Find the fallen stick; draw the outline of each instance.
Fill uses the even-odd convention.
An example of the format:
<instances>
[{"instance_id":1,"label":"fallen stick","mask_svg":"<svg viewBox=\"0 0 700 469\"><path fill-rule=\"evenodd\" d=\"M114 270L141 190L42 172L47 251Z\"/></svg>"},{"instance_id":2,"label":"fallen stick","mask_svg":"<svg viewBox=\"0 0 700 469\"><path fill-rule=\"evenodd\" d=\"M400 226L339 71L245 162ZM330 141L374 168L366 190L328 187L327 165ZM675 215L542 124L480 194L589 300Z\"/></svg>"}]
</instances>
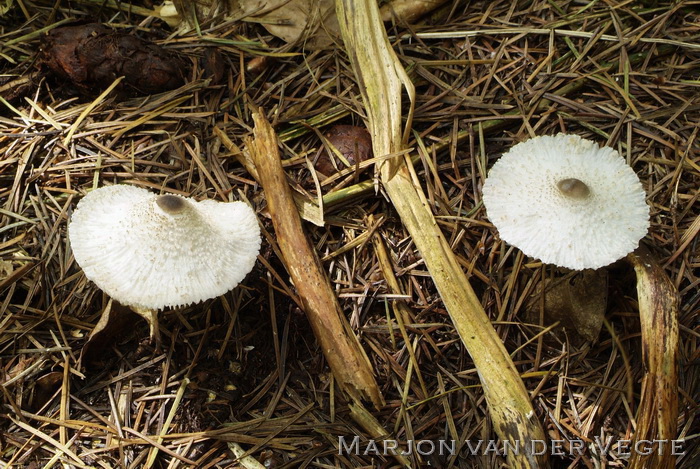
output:
<instances>
[{"instance_id":1,"label":"fallen stick","mask_svg":"<svg viewBox=\"0 0 700 469\"><path fill-rule=\"evenodd\" d=\"M355 402L369 401L377 408L384 406L383 398L375 379L369 360L342 311L318 256L306 237L298 210L281 163L276 134L262 112L253 110L254 127L254 140L248 139L246 145L253 159L260 183L264 189L269 211L285 266L298 292L306 314L333 374L341 389Z\"/></svg>"}]
</instances>

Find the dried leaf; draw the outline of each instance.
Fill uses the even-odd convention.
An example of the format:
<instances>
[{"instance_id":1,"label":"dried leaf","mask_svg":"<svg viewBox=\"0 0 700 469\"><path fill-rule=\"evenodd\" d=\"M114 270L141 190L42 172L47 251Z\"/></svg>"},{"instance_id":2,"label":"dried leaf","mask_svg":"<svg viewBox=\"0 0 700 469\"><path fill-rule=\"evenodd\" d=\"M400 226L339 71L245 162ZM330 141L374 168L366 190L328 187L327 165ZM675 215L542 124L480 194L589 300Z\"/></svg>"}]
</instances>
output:
<instances>
[{"instance_id":1,"label":"dried leaf","mask_svg":"<svg viewBox=\"0 0 700 469\"><path fill-rule=\"evenodd\" d=\"M196 24L194 20L200 22L215 15L220 12L227 11L227 19L242 19L246 21L259 23L271 33L289 43L293 43L302 40L306 49L324 49L339 41L339 29L333 0L232 0L226 6L223 0L203 0L196 2L186 2L182 0L176 0L174 4L181 17L187 18L191 25ZM173 16L161 15L170 23L174 21Z\"/></svg>"},{"instance_id":2,"label":"dried leaf","mask_svg":"<svg viewBox=\"0 0 700 469\"><path fill-rule=\"evenodd\" d=\"M0 260L0 282L1 282L8 278L14 271L14 267L12 262L10 261L4 260Z\"/></svg>"},{"instance_id":3,"label":"dried leaf","mask_svg":"<svg viewBox=\"0 0 700 469\"><path fill-rule=\"evenodd\" d=\"M172 27L178 26L182 27L188 25L194 27L222 13L224 14L229 11L229 3L233 3L226 0L198 0L194 1L186 0L165 1L161 6L156 9L159 13L159 16ZM183 18L187 21L182 22Z\"/></svg>"},{"instance_id":4,"label":"dried leaf","mask_svg":"<svg viewBox=\"0 0 700 469\"><path fill-rule=\"evenodd\" d=\"M339 41L339 29L333 0L264 0L260 2L262 8L253 12L262 10L266 13L259 15L255 15L252 19L259 22L272 34L289 43L294 43L300 40L304 42L305 49L321 49L326 48ZM251 12L251 8L256 2L243 2L247 11Z\"/></svg>"},{"instance_id":5,"label":"dried leaf","mask_svg":"<svg viewBox=\"0 0 700 469\"><path fill-rule=\"evenodd\" d=\"M34 412L43 407L51 398L61 386L63 378L63 372L58 371L54 371L37 378L33 383L32 395L29 404L30 411Z\"/></svg>"},{"instance_id":6,"label":"dried leaf","mask_svg":"<svg viewBox=\"0 0 700 469\"><path fill-rule=\"evenodd\" d=\"M80 361L82 365L89 367L99 363L102 359L103 352L117 341L123 338L131 331L133 331L133 326L138 317L136 312L110 299L97 324L90 334L87 341L83 347L81 353Z\"/></svg>"},{"instance_id":7,"label":"dried leaf","mask_svg":"<svg viewBox=\"0 0 700 469\"><path fill-rule=\"evenodd\" d=\"M539 323L540 311L543 305L543 319L544 325L549 325L559 322L566 330L575 343L584 340L595 341L599 335L605 315L607 303L607 272L605 269L587 270L580 272L573 272L559 279L546 281L544 292L544 298L542 298L542 284L532 297L527 308L527 320L535 324Z\"/></svg>"},{"instance_id":8,"label":"dried leaf","mask_svg":"<svg viewBox=\"0 0 700 469\"><path fill-rule=\"evenodd\" d=\"M422 16L425 15L438 8L446 2L446 0L393 0L381 6L380 12L382 16L382 20L386 22L391 20L395 17L404 22L411 23L415 21Z\"/></svg>"},{"instance_id":9,"label":"dried leaf","mask_svg":"<svg viewBox=\"0 0 700 469\"><path fill-rule=\"evenodd\" d=\"M289 2L277 0L266 5L269 12L262 16L256 17L263 22L263 26L271 33L287 42L303 41L306 49L322 49L332 46L339 41L338 19L335 15L335 8L332 0L293 0Z\"/></svg>"}]
</instances>

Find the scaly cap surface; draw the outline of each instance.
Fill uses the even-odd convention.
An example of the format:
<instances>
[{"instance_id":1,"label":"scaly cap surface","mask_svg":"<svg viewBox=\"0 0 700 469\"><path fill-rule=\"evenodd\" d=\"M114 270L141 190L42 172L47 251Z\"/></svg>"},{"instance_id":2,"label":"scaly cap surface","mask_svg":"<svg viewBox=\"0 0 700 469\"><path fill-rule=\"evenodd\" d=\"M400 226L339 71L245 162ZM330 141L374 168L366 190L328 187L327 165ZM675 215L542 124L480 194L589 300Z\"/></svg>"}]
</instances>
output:
<instances>
[{"instance_id":1,"label":"scaly cap surface","mask_svg":"<svg viewBox=\"0 0 700 469\"><path fill-rule=\"evenodd\" d=\"M252 208L242 202L225 203L207 200L201 202L175 195L157 195L145 189L124 185L115 185L93 190L79 202L69 225L69 239L76 260L88 278L115 300L126 305L149 309L156 309L186 305L222 295L237 286L253 268L261 243L258 221Z\"/></svg>"},{"instance_id":2,"label":"scaly cap surface","mask_svg":"<svg viewBox=\"0 0 700 469\"><path fill-rule=\"evenodd\" d=\"M645 192L638 177L617 151L608 147L599 147L596 143L573 135L559 134L555 136L540 136L515 145L494 164L483 187L483 198L489 219L497 228L502 239L520 249L526 254L548 263L577 270L602 267L619 259L635 249L649 227L649 209L645 202Z\"/></svg>"}]
</instances>

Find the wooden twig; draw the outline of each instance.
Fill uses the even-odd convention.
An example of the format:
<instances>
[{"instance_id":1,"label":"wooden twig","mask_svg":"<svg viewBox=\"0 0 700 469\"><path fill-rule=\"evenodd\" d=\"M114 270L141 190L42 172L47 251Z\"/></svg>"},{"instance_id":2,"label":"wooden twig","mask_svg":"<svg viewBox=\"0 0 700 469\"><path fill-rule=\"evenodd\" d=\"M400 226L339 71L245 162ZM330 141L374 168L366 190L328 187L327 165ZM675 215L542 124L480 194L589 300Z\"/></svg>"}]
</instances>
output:
<instances>
[{"instance_id":1,"label":"wooden twig","mask_svg":"<svg viewBox=\"0 0 700 469\"><path fill-rule=\"evenodd\" d=\"M247 145L256 167L260 182L265 192L268 207L285 265L299 294L306 313L331 369L342 390L356 402L368 401L378 408L383 405L383 399L374 377L370 363L342 311L317 254L312 248L307 238L280 160L277 138L271 126L260 111L253 111L255 126L253 140L248 140Z\"/></svg>"}]
</instances>

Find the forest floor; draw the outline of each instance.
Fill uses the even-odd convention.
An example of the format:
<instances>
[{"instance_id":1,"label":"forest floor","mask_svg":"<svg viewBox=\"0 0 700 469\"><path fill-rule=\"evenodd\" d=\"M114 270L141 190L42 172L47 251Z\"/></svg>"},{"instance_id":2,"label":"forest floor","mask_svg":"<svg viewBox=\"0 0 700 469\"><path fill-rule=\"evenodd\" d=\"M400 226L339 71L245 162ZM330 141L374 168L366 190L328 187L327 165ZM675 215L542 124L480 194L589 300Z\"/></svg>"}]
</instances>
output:
<instances>
[{"instance_id":1,"label":"forest floor","mask_svg":"<svg viewBox=\"0 0 700 469\"><path fill-rule=\"evenodd\" d=\"M501 467L506 458L494 452L467 455L464 442L496 439L478 376L418 251L369 164L324 176L313 169L326 142L320 137L336 124L363 126L364 106L342 40L317 50L301 39L289 43L269 33L259 21L219 16L175 29L148 11L149 6L97 1L17 2L0 18L0 467L208 468L259 467L397 467L395 458L366 450L372 435L356 422L335 383L281 259L262 188L242 163L246 139L252 135L251 108L261 108L277 132L287 177L301 198L324 201L323 222L304 224L343 309L369 360L386 403L374 416L396 441L458 441L455 454L408 454L414 467ZM477 1L449 3L409 26L398 20L385 23L391 43L417 90L409 142L418 178L434 215L517 368L549 439L585 441L584 451L552 456L552 467L629 467L616 443L605 453L594 446L595 438L617 442L632 438L644 372L634 271L622 260L598 271L577 273L543 264L502 241L482 205L481 189L489 168L510 147L533 136L571 132L618 150L642 180L651 212L651 228L641 242L653 254L679 292L678 435L684 450L676 467L700 468L700 275L700 203L700 2ZM78 200L93 188L122 183L199 199L248 200L260 217L264 240L257 265L238 288L218 298L160 313L161 348L149 339L148 323L115 304L86 277L73 258L66 227ZM101 23L124 34L155 43L175 59L172 74L183 79L172 90L144 89L147 76L105 92L113 80L87 82L54 73L46 34L73 21ZM563 321L552 325L539 312L545 294L557 282L574 286L591 275L603 280L589 298L601 319L584 332ZM386 247L403 295L388 289L371 238L378 234ZM108 305L124 319L87 347L89 337ZM409 313L403 335L391 307L396 300L406 303ZM350 441L359 434L361 451L343 451L340 440ZM244 451L254 459L235 459Z\"/></svg>"}]
</instances>

